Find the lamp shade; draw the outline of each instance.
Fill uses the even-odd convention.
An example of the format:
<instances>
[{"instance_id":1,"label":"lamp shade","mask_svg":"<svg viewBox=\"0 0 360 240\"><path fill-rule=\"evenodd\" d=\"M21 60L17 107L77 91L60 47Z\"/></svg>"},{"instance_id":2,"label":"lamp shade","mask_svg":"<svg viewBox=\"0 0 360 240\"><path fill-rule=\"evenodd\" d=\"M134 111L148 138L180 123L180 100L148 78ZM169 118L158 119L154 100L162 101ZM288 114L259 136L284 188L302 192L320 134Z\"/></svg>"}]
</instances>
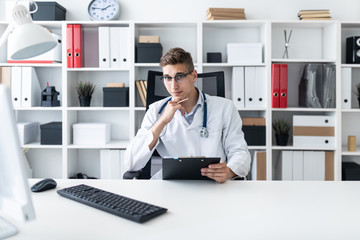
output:
<instances>
[{"instance_id":1,"label":"lamp shade","mask_svg":"<svg viewBox=\"0 0 360 240\"><path fill-rule=\"evenodd\" d=\"M57 42L47 29L43 28L43 27L33 23L30 15L28 11L24 6L18 4L12 9L12 13L14 28L8 39L8 48L9 54L11 58L17 60L30 58L44 53L50 50L56 46Z\"/></svg>"},{"instance_id":2,"label":"lamp shade","mask_svg":"<svg viewBox=\"0 0 360 240\"><path fill-rule=\"evenodd\" d=\"M57 43L53 36L51 35L49 31L42 27L38 25L31 22L32 23L26 23L16 27L13 31L8 40L8 50L10 53L11 58L16 60L30 58L44 53L50 50L55 47Z\"/></svg>"}]
</instances>

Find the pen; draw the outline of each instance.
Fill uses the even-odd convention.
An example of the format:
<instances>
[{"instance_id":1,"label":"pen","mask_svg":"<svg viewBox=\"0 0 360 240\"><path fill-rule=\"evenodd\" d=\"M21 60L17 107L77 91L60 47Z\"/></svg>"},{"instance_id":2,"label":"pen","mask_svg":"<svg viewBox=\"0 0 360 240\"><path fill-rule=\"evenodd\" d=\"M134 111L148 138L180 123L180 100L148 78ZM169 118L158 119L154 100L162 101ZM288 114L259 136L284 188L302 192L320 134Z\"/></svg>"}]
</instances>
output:
<instances>
[{"instance_id":1,"label":"pen","mask_svg":"<svg viewBox=\"0 0 360 240\"><path fill-rule=\"evenodd\" d=\"M186 99L181 100L178 102L176 103L180 104L180 103L185 101L189 99L188 98L184 98Z\"/></svg>"}]
</instances>

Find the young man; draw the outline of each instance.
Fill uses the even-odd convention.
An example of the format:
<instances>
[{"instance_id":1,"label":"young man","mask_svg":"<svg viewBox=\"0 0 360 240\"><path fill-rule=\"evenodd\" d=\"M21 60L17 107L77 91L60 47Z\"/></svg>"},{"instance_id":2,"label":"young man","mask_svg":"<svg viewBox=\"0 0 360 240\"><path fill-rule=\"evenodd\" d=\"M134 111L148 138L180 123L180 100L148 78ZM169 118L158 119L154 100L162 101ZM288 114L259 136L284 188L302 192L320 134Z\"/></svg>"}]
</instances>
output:
<instances>
[{"instance_id":1,"label":"young man","mask_svg":"<svg viewBox=\"0 0 360 240\"><path fill-rule=\"evenodd\" d=\"M171 97L161 100L150 105L143 120L141 128L127 149L125 155L125 164L129 170L134 171L139 170L144 167L156 148L160 156L198 156L221 157L221 162L217 164L212 164L205 168L201 169L201 174L222 183L231 178L238 177L244 177L248 174L250 167L250 157L242 130L242 122L239 114L232 101L224 98L204 94L193 85L197 79L197 75L191 55L187 52L180 48L173 48L166 52L160 59L160 66L162 67L164 84ZM207 124L208 136L200 135L203 125L203 113L205 100L207 104ZM151 179L162 179L160 170Z\"/></svg>"}]
</instances>

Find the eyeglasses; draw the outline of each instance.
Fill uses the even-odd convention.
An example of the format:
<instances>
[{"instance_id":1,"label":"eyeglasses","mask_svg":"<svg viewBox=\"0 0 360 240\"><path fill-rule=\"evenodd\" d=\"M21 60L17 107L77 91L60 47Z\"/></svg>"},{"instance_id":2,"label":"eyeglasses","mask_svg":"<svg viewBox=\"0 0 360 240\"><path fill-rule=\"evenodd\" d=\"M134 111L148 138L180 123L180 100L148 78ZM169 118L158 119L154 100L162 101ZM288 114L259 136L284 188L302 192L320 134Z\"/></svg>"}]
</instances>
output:
<instances>
[{"instance_id":1,"label":"eyeglasses","mask_svg":"<svg viewBox=\"0 0 360 240\"><path fill-rule=\"evenodd\" d=\"M173 77L169 76L162 76L161 79L164 83L164 84L168 85L172 83L172 79L174 79L176 83L181 84L186 77L194 71L190 71L190 72L183 74L177 74Z\"/></svg>"}]
</instances>

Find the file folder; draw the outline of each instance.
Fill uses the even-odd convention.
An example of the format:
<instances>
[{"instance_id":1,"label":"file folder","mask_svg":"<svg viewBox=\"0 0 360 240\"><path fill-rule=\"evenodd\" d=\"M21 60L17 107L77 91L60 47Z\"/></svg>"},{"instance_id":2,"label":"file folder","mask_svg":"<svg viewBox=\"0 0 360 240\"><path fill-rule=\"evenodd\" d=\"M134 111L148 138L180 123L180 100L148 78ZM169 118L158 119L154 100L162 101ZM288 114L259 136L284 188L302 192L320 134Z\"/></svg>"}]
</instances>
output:
<instances>
[{"instance_id":1,"label":"file folder","mask_svg":"<svg viewBox=\"0 0 360 240\"><path fill-rule=\"evenodd\" d=\"M123 27L121 28L120 29L120 39L119 43L115 43L115 44L119 44L120 48L120 67L124 67L125 68L129 67L130 63L130 29L127 27Z\"/></svg>"},{"instance_id":2,"label":"file folder","mask_svg":"<svg viewBox=\"0 0 360 240\"><path fill-rule=\"evenodd\" d=\"M342 87L341 85L342 93L342 109L351 109L351 102L352 104L351 94L352 80L351 82L352 76L352 68L342 68L341 73L341 79Z\"/></svg>"},{"instance_id":3,"label":"file folder","mask_svg":"<svg viewBox=\"0 0 360 240\"><path fill-rule=\"evenodd\" d=\"M304 157L304 152L302 151L294 151L292 152L293 166L293 180L304 180L304 165L303 161Z\"/></svg>"},{"instance_id":4,"label":"file folder","mask_svg":"<svg viewBox=\"0 0 360 240\"><path fill-rule=\"evenodd\" d=\"M121 35L120 37L121 32L121 28L119 27L111 27L109 28L110 40L109 52L110 54L110 67L113 68L120 68L120 50L121 42L120 44L121 39Z\"/></svg>"},{"instance_id":5,"label":"file folder","mask_svg":"<svg viewBox=\"0 0 360 240\"><path fill-rule=\"evenodd\" d=\"M22 76L21 97L21 107L25 107L40 106L41 104L41 88L34 68L32 67L22 67Z\"/></svg>"},{"instance_id":6,"label":"file folder","mask_svg":"<svg viewBox=\"0 0 360 240\"><path fill-rule=\"evenodd\" d=\"M266 180L266 152L262 151L255 151L254 153L253 162L252 160L251 174L252 180Z\"/></svg>"},{"instance_id":7,"label":"file folder","mask_svg":"<svg viewBox=\"0 0 360 240\"><path fill-rule=\"evenodd\" d=\"M279 84L280 86L280 100L279 107L282 108L286 108L287 106L287 100L288 76L288 68L287 64L280 64Z\"/></svg>"},{"instance_id":8,"label":"file folder","mask_svg":"<svg viewBox=\"0 0 360 240\"><path fill-rule=\"evenodd\" d=\"M110 54L109 50L110 42L110 31L109 27L99 27L98 31L99 35L99 67L102 68L110 68L110 60L109 62Z\"/></svg>"},{"instance_id":9,"label":"file folder","mask_svg":"<svg viewBox=\"0 0 360 240\"><path fill-rule=\"evenodd\" d=\"M278 64L272 64L272 84L271 88L272 98L272 108L279 108L280 106L280 69L280 65Z\"/></svg>"},{"instance_id":10,"label":"file folder","mask_svg":"<svg viewBox=\"0 0 360 240\"><path fill-rule=\"evenodd\" d=\"M304 151L304 180L316 181L317 180L325 180L325 152L323 151Z\"/></svg>"},{"instance_id":11,"label":"file folder","mask_svg":"<svg viewBox=\"0 0 360 240\"><path fill-rule=\"evenodd\" d=\"M1 67L0 70L0 83L3 84L7 85L10 89L11 87L11 67Z\"/></svg>"},{"instance_id":12,"label":"file folder","mask_svg":"<svg viewBox=\"0 0 360 240\"><path fill-rule=\"evenodd\" d=\"M67 63L67 67L69 68L73 68L74 66L74 60L73 56L74 52L73 47L73 25L69 24L66 29L66 45Z\"/></svg>"},{"instance_id":13,"label":"file folder","mask_svg":"<svg viewBox=\"0 0 360 240\"><path fill-rule=\"evenodd\" d=\"M22 81L22 71L21 67L12 67L11 70L11 93L13 105L14 108L18 108L21 107L21 91Z\"/></svg>"},{"instance_id":14,"label":"file folder","mask_svg":"<svg viewBox=\"0 0 360 240\"><path fill-rule=\"evenodd\" d=\"M100 150L100 173L101 179L122 179L122 177L124 173L123 159L124 151L120 150L106 149L102 150Z\"/></svg>"},{"instance_id":15,"label":"file folder","mask_svg":"<svg viewBox=\"0 0 360 240\"><path fill-rule=\"evenodd\" d=\"M82 50L83 44L83 32L82 27L80 24L76 24L74 25L73 26L73 46L74 52L73 56L74 62L74 68L79 68L83 66L83 48Z\"/></svg>"},{"instance_id":16,"label":"file folder","mask_svg":"<svg viewBox=\"0 0 360 240\"><path fill-rule=\"evenodd\" d=\"M244 90L244 67L233 67L232 72L232 98L235 105L237 109L243 108L245 107Z\"/></svg>"}]
</instances>

